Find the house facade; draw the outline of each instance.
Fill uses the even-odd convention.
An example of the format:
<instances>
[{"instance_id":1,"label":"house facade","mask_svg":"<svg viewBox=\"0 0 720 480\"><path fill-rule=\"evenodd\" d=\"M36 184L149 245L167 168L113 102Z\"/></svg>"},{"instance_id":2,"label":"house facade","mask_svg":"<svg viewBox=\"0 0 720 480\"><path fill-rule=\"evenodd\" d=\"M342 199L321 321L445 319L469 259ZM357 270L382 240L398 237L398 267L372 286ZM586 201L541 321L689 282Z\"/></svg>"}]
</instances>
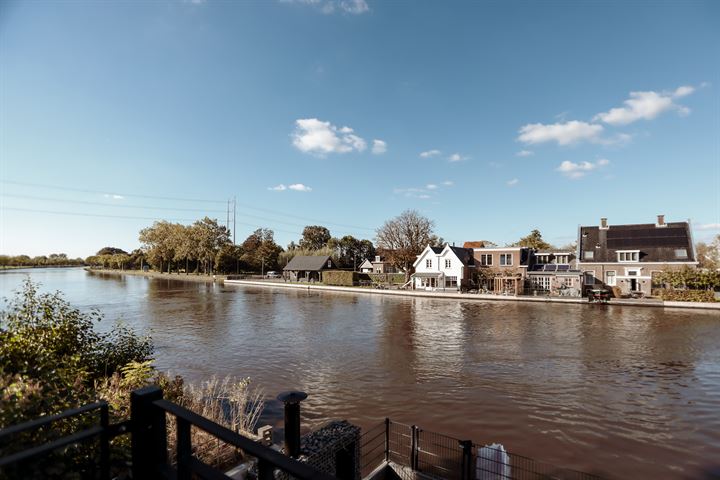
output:
<instances>
[{"instance_id":1,"label":"house facade","mask_svg":"<svg viewBox=\"0 0 720 480\"><path fill-rule=\"evenodd\" d=\"M321 282L323 279L322 271L336 269L337 267L330 256L305 256L297 255L291 259L283 269L283 275L286 280L304 282Z\"/></svg>"},{"instance_id":2,"label":"house facade","mask_svg":"<svg viewBox=\"0 0 720 480\"><path fill-rule=\"evenodd\" d=\"M582 281L581 272L575 266L575 252L563 251L556 252L552 251L533 251L531 257L531 264L527 272L527 280L526 284L531 294L543 294L553 296L564 296L577 297L581 295L582 289Z\"/></svg>"},{"instance_id":3,"label":"house facade","mask_svg":"<svg viewBox=\"0 0 720 480\"><path fill-rule=\"evenodd\" d=\"M652 293L653 276L665 270L677 270L687 267L696 267L698 263L695 254L689 222L665 222L664 215L658 215L655 223L644 224L610 225L607 218L602 218L598 226L580 226L578 233L578 252L577 267L582 273L583 285L585 289L604 288L612 290L615 294L648 296Z\"/></svg>"},{"instance_id":4,"label":"house facade","mask_svg":"<svg viewBox=\"0 0 720 480\"><path fill-rule=\"evenodd\" d=\"M451 246L447 244L443 247L435 247L427 246L423 252L418 256L413 266L415 271L412 276L411 282L414 289L449 291L455 290L459 291L470 287L475 267L475 260L471 249Z\"/></svg>"},{"instance_id":5,"label":"house facade","mask_svg":"<svg viewBox=\"0 0 720 480\"><path fill-rule=\"evenodd\" d=\"M367 259L366 259L358 266L358 271L362 273L372 273L374 272L373 268L373 264Z\"/></svg>"},{"instance_id":6,"label":"house facade","mask_svg":"<svg viewBox=\"0 0 720 480\"><path fill-rule=\"evenodd\" d=\"M481 247L472 249L478 276L478 286L481 290L494 293L518 295L522 293L531 259L532 250L525 247Z\"/></svg>"}]
</instances>

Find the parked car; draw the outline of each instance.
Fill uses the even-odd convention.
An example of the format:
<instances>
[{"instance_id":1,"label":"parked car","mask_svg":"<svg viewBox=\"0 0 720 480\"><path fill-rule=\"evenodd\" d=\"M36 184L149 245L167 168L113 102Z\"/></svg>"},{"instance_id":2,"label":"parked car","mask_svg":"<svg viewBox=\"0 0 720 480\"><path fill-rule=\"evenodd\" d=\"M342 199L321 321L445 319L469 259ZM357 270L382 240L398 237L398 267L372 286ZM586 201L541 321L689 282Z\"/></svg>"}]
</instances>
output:
<instances>
[{"instance_id":1,"label":"parked car","mask_svg":"<svg viewBox=\"0 0 720 480\"><path fill-rule=\"evenodd\" d=\"M270 271L266 273L266 278L281 278L281 274L275 271Z\"/></svg>"}]
</instances>

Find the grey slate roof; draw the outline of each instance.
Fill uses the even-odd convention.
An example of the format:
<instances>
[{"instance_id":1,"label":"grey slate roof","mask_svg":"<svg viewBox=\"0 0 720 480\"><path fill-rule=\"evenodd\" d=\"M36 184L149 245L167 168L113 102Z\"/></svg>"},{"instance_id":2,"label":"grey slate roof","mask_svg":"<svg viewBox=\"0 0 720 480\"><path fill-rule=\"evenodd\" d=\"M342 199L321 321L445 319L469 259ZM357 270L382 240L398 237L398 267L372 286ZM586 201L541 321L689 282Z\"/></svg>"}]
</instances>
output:
<instances>
[{"instance_id":1,"label":"grey slate roof","mask_svg":"<svg viewBox=\"0 0 720 480\"><path fill-rule=\"evenodd\" d=\"M327 265L328 260L332 258L328 256L301 256L299 255L292 258L288 264L282 269L285 271L320 271L328 268ZM333 261L332 268L336 267L335 266Z\"/></svg>"},{"instance_id":2,"label":"grey slate roof","mask_svg":"<svg viewBox=\"0 0 720 480\"><path fill-rule=\"evenodd\" d=\"M594 263L605 262L617 263L617 250L640 250L639 262L690 262L695 261L689 222L668 222L666 227L658 227L654 224L611 225L605 231L597 226L581 226L579 242L580 248L580 262ZM686 249L688 258L676 258L675 249ZM585 261L584 251L594 251L594 259Z\"/></svg>"},{"instance_id":3,"label":"grey slate roof","mask_svg":"<svg viewBox=\"0 0 720 480\"><path fill-rule=\"evenodd\" d=\"M466 248L460 247L450 246L450 248L461 261L464 265L471 266L475 265L474 252L472 248Z\"/></svg>"}]
</instances>

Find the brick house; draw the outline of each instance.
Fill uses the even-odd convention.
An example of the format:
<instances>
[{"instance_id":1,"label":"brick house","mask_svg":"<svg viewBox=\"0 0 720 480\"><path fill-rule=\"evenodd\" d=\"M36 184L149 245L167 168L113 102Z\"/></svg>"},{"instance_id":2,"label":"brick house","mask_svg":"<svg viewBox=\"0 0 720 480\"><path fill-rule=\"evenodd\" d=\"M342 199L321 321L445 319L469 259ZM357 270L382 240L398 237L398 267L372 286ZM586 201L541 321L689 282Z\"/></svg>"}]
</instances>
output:
<instances>
[{"instance_id":1,"label":"brick house","mask_svg":"<svg viewBox=\"0 0 720 480\"><path fill-rule=\"evenodd\" d=\"M527 273L527 281L529 293L534 294L540 293L555 296L579 296L582 288L582 279L580 270L576 269L575 252L563 251L535 251L532 253L531 264Z\"/></svg>"},{"instance_id":2,"label":"brick house","mask_svg":"<svg viewBox=\"0 0 720 480\"><path fill-rule=\"evenodd\" d=\"M472 249L478 276L479 288L496 293L517 295L522 293L531 259L532 249L524 247L480 247Z\"/></svg>"},{"instance_id":3,"label":"brick house","mask_svg":"<svg viewBox=\"0 0 720 480\"><path fill-rule=\"evenodd\" d=\"M644 224L610 225L606 218L601 218L599 226L580 226L578 233L578 252L577 267L582 273L585 290L592 288L608 288L621 295L646 296L651 295L653 276L663 270L680 269L687 267L696 267L698 263L696 257L689 222L665 222L664 215L658 215L656 223Z\"/></svg>"}]
</instances>

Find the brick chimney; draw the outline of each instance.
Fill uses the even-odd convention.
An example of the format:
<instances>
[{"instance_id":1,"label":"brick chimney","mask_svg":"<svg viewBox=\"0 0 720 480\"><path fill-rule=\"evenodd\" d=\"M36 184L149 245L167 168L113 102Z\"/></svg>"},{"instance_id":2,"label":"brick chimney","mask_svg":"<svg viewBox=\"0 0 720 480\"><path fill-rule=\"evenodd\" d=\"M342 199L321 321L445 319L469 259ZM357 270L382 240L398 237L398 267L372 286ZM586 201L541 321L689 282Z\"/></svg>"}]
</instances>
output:
<instances>
[{"instance_id":1,"label":"brick chimney","mask_svg":"<svg viewBox=\"0 0 720 480\"><path fill-rule=\"evenodd\" d=\"M600 220L600 227L598 227L602 230L606 230L609 229L608 223L606 217L602 217Z\"/></svg>"},{"instance_id":2,"label":"brick chimney","mask_svg":"<svg viewBox=\"0 0 720 480\"><path fill-rule=\"evenodd\" d=\"M665 222L664 215L657 215L657 220L656 227L667 227L667 225Z\"/></svg>"}]
</instances>

